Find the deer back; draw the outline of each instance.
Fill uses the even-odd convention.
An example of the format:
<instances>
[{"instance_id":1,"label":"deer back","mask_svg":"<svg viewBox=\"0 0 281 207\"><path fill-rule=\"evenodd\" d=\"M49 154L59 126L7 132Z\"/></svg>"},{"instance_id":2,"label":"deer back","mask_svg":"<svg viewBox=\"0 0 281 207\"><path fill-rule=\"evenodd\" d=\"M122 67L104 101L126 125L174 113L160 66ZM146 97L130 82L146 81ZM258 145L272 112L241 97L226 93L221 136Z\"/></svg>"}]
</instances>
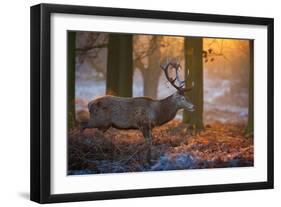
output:
<instances>
[{"instance_id":1,"label":"deer back","mask_svg":"<svg viewBox=\"0 0 281 207\"><path fill-rule=\"evenodd\" d=\"M138 128L145 123L149 123L154 121L155 104L154 103L155 101L151 99L146 97L134 98L127 98L111 96L105 96L94 100L90 102L88 106L90 114L91 123L95 126L100 127L107 125L113 126L117 128L122 128L126 129L131 128Z\"/></svg>"}]
</instances>

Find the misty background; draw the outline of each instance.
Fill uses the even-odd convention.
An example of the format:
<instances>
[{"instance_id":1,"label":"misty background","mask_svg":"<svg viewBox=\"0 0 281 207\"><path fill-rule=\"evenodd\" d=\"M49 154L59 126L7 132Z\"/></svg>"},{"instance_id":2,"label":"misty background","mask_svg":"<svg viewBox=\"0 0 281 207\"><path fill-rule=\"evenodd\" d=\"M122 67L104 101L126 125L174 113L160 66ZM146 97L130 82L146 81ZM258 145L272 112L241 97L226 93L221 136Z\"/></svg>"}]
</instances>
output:
<instances>
[{"instance_id":1,"label":"misty background","mask_svg":"<svg viewBox=\"0 0 281 207\"><path fill-rule=\"evenodd\" d=\"M223 39L203 38L203 87L204 105L203 118L205 124L217 122L226 123L243 123L247 122L248 110L249 69L249 40ZM184 41L184 37L168 36L133 35L133 63L134 67L133 78L133 97L146 96L156 99L162 99L172 94L175 90L166 79L160 65L168 59L175 59L179 61L182 69L180 72L181 80L185 77ZM98 96L105 95L106 91L107 46L108 37L108 33L84 32L76 32L76 47L75 88L75 110L86 109L88 102ZM176 119L182 119L182 111L179 111Z\"/></svg>"}]
</instances>

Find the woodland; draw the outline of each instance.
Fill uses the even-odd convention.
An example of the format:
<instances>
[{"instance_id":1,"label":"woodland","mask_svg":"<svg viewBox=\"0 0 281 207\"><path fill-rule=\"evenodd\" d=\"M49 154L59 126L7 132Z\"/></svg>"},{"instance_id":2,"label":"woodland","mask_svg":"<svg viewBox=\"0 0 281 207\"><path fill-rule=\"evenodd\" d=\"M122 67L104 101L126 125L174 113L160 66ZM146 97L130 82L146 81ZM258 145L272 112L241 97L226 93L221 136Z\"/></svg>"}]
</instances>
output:
<instances>
[{"instance_id":1,"label":"woodland","mask_svg":"<svg viewBox=\"0 0 281 207\"><path fill-rule=\"evenodd\" d=\"M67 130L68 175L154 171L238 167L249 167L254 166L253 83L253 50L254 44L252 40L227 39L221 38L169 36L159 35L129 34L90 32L78 32L72 31L67 33L68 38L67 58L68 62L67 67L68 80L67 87ZM184 93L195 107L194 111L179 110L174 118L167 123L153 128L150 148L151 154L149 163L146 158L148 146L144 137L140 130L110 128L104 132L96 128L88 128L81 132L81 123L89 120L90 113L88 107L88 103L98 97L109 95L120 97L148 97L152 99L159 100L166 98L177 90L167 78L160 66L167 61L173 61L180 65L178 79L183 81L186 86L193 84L193 89Z\"/></svg>"}]
</instances>

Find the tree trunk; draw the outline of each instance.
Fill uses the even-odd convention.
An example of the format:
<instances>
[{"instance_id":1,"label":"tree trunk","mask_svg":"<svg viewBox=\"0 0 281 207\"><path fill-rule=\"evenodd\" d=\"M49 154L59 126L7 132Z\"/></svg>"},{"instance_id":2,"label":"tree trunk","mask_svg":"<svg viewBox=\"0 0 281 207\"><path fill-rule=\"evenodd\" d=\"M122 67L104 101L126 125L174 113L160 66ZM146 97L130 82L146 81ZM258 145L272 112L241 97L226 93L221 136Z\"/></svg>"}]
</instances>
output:
<instances>
[{"instance_id":1,"label":"tree trunk","mask_svg":"<svg viewBox=\"0 0 281 207\"><path fill-rule=\"evenodd\" d=\"M106 93L108 94L125 97L131 97L132 95L133 66L132 49L133 49L132 40L132 35L122 34L115 34L113 33L109 35L108 51L107 64L107 74Z\"/></svg>"},{"instance_id":2,"label":"tree trunk","mask_svg":"<svg viewBox=\"0 0 281 207\"><path fill-rule=\"evenodd\" d=\"M143 86L144 96L147 96L151 98L155 98L156 100L157 96L159 79L161 72L160 66L158 62L156 62L160 59L155 57L159 55L151 55L151 56L149 59L149 66L146 70L145 68L141 70L143 78ZM156 59L153 59L154 56Z\"/></svg>"},{"instance_id":3,"label":"tree trunk","mask_svg":"<svg viewBox=\"0 0 281 207\"><path fill-rule=\"evenodd\" d=\"M252 136L254 132L254 88L253 90L254 82L254 42L255 41L251 40L249 42L249 81L249 92L248 114L248 121L247 126L245 129L245 134L248 136Z\"/></svg>"},{"instance_id":4,"label":"tree trunk","mask_svg":"<svg viewBox=\"0 0 281 207\"><path fill-rule=\"evenodd\" d=\"M185 58L185 65L186 73L185 71L186 81L186 85L190 85L194 80L194 87L191 91L186 94L191 100L195 107L195 112L188 112L184 111L183 117L183 121L191 126L196 132L200 131L204 129L203 120L203 64L202 57L203 43L203 39L198 37L186 37L184 42ZM189 68L189 76L187 77L188 73L187 71Z\"/></svg>"},{"instance_id":5,"label":"tree trunk","mask_svg":"<svg viewBox=\"0 0 281 207\"><path fill-rule=\"evenodd\" d=\"M148 97L156 99L157 98L158 84L159 78L154 76L152 73L152 70L154 69L149 68L148 69L142 70L143 82L143 95Z\"/></svg>"},{"instance_id":6,"label":"tree trunk","mask_svg":"<svg viewBox=\"0 0 281 207\"><path fill-rule=\"evenodd\" d=\"M159 79L162 71L160 67L159 61L161 58L160 47L156 47L158 48L155 48L151 55L148 56L148 66L146 69L144 66L139 68L142 74L143 80L143 95L152 98L157 98L158 86ZM159 44L161 40L162 39L158 37L153 41L157 41L157 44Z\"/></svg>"},{"instance_id":7,"label":"tree trunk","mask_svg":"<svg viewBox=\"0 0 281 207\"><path fill-rule=\"evenodd\" d=\"M75 125L75 77L75 67L76 63L75 61L76 53L75 55L76 41L76 32L68 32L67 35L68 35L67 39L68 43L67 54L67 104L67 122L68 130L74 127Z\"/></svg>"}]
</instances>

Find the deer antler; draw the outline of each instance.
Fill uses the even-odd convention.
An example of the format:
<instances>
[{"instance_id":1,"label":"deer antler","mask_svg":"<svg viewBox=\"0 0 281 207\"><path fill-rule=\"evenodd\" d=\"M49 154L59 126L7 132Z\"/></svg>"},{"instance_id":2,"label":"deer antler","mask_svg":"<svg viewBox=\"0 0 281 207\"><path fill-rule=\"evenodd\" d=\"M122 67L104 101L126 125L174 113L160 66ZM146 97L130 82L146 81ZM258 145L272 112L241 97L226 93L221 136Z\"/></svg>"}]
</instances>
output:
<instances>
[{"instance_id":1,"label":"deer antler","mask_svg":"<svg viewBox=\"0 0 281 207\"><path fill-rule=\"evenodd\" d=\"M174 61L169 61L167 58L167 63L164 65L160 65L160 66L164 72L165 75L167 79L171 84L174 88L176 88L179 92L183 92L191 90L194 86L194 82L192 82L192 86L187 88L183 88L185 85L186 80L180 80L179 73L180 65L178 61L172 62ZM175 71L175 78L170 77L168 71L170 65ZM187 70L187 77L189 74L189 70ZM176 83L177 80L178 86Z\"/></svg>"}]
</instances>

